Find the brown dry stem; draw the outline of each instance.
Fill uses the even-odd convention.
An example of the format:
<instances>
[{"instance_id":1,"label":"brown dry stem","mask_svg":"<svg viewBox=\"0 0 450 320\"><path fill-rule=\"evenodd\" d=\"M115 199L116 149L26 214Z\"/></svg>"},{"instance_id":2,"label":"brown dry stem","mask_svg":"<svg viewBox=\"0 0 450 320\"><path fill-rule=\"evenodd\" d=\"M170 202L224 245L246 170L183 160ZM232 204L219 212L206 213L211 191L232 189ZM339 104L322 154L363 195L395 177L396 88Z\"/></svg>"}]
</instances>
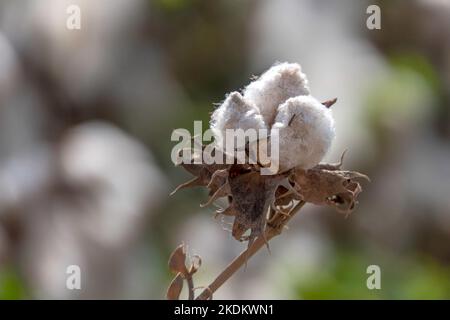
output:
<instances>
[{"instance_id":1,"label":"brown dry stem","mask_svg":"<svg viewBox=\"0 0 450 320\"><path fill-rule=\"evenodd\" d=\"M304 201L300 201L292 208L288 214L276 213L276 216L269 222L263 235L256 238L254 242L228 265L215 279L195 300L204 300L211 299L213 294L244 265L245 265L250 258L262 248L274 237L280 234L291 218L302 208L305 203Z\"/></svg>"}]
</instances>

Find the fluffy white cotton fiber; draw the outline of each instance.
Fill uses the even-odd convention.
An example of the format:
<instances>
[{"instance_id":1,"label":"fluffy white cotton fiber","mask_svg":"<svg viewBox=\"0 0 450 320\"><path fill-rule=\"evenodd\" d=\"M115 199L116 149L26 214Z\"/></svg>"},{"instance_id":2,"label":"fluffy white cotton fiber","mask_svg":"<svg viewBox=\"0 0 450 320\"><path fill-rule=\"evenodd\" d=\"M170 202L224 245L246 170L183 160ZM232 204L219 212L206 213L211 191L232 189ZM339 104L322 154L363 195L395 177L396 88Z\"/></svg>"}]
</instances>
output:
<instances>
[{"instance_id":1,"label":"fluffy white cotton fiber","mask_svg":"<svg viewBox=\"0 0 450 320\"><path fill-rule=\"evenodd\" d=\"M225 145L226 129L240 129L244 130L251 129L267 129L263 119L256 106L244 100L241 94L237 92L232 92L227 97L223 103L214 111L211 117L211 127L218 146L222 147Z\"/></svg>"},{"instance_id":2,"label":"fluffy white cotton fiber","mask_svg":"<svg viewBox=\"0 0 450 320\"><path fill-rule=\"evenodd\" d=\"M295 167L306 169L312 168L320 162L330 147L335 134L334 123L330 110L323 105L312 96L298 96L287 100L286 102L279 106L276 118L272 130L279 129L279 154L280 172Z\"/></svg>"},{"instance_id":3,"label":"fluffy white cotton fiber","mask_svg":"<svg viewBox=\"0 0 450 320\"><path fill-rule=\"evenodd\" d=\"M306 75L302 73L300 65L295 63L281 63L273 66L256 80L250 83L245 89L243 95L237 92L230 93L225 100L213 113L211 119L211 125L216 143L221 148L225 147L224 139L227 129L269 129L272 136L275 129L279 131L279 172L285 171L295 167L309 170L320 162L330 147L335 135L334 122L330 109L311 96Z\"/></svg>"},{"instance_id":4,"label":"fluffy white cotton fiber","mask_svg":"<svg viewBox=\"0 0 450 320\"><path fill-rule=\"evenodd\" d=\"M252 103L257 106L263 116L265 121L269 127L273 124L278 106L289 98L301 95L309 95L310 93L306 76L301 70L300 64L295 63L282 63L273 66L256 80L249 84L244 91L244 99Z\"/></svg>"}]
</instances>

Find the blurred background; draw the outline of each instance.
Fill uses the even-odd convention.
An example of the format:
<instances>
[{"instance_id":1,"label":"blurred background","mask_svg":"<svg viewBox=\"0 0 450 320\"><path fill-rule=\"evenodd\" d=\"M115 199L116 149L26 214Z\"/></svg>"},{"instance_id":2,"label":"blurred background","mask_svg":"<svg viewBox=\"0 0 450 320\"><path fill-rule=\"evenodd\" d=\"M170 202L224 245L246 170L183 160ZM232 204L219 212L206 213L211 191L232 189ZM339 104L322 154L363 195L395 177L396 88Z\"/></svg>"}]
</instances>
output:
<instances>
[{"instance_id":1,"label":"blurred background","mask_svg":"<svg viewBox=\"0 0 450 320\"><path fill-rule=\"evenodd\" d=\"M171 251L184 240L191 254L202 255L203 265L195 278L195 286L205 286L247 245L234 240L221 220L214 220L213 209L199 209L199 203L207 197L205 189L189 189L168 197L172 188L191 177L181 168L174 167L170 159L172 130L180 127L193 131L193 120L208 122L210 111L230 92L248 84L252 75L258 75L277 61L299 62L309 79L312 94L321 100L339 97L333 110L336 121L337 138L325 161L335 162L348 149L343 168L367 173L373 181L365 184L357 209L348 219L329 208L307 205L282 235L271 242L271 255L264 249L216 293L214 298L231 299L450 299L450 0L381 1L269 0L154 0L0 0L0 299L93 298L163 299L172 276L166 265ZM82 271L82 290L66 290L67 265L78 264ZM371 3L381 6L381 30L366 29L367 8ZM81 30L66 29L67 7L73 3L81 8ZM367 267L373 264L381 267L381 290L366 289Z\"/></svg>"}]
</instances>

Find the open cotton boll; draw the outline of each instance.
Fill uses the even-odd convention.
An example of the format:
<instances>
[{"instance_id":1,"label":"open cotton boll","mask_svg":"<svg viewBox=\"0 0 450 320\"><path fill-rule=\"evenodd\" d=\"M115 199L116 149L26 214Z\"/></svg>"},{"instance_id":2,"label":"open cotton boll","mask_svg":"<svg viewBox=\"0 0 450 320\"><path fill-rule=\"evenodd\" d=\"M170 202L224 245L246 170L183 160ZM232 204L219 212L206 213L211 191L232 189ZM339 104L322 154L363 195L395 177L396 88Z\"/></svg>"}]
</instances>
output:
<instances>
[{"instance_id":1,"label":"open cotton boll","mask_svg":"<svg viewBox=\"0 0 450 320\"><path fill-rule=\"evenodd\" d=\"M288 99L285 103L279 106L275 121L272 130L279 129L279 160L280 172L296 167L304 169L310 169L319 163L325 155L329 148L335 135L334 122L331 111L312 96L300 96Z\"/></svg>"},{"instance_id":2,"label":"open cotton boll","mask_svg":"<svg viewBox=\"0 0 450 320\"><path fill-rule=\"evenodd\" d=\"M273 123L275 118L278 106L283 103L289 98L301 95L309 95L310 93L306 76L301 70L300 64L295 63L282 63L273 66L256 80L249 84L244 91L244 99L256 105L268 126L270 127Z\"/></svg>"},{"instance_id":3,"label":"open cotton boll","mask_svg":"<svg viewBox=\"0 0 450 320\"><path fill-rule=\"evenodd\" d=\"M253 129L258 130L267 128L263 118L255 106L244 99L240 93L236 92L232 92L227 97L223 103L214 111L211 117L211 128L215 138L216 143L220 148L225 146L226 129L240 129L244 130Z\"/></svg>"}]
</instances>

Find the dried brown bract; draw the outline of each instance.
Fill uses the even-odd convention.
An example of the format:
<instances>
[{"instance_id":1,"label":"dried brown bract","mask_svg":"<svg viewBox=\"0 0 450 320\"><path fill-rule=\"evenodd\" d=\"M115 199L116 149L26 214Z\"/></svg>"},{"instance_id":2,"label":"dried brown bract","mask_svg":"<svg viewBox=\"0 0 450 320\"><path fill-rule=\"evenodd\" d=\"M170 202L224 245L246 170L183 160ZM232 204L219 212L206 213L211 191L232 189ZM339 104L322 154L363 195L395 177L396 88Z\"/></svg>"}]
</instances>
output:
<instances>
[{"instance_id":1,"label":"dried brown bract","mask_svg":"<svg viewBox=\"0 0 450 320\"><path fill-rule=\"evenodd\" d=\"M258 236L263 235L268 221L278 213L287 214L288 210L297 202L302 201L315 204L332 206L340 212L348 214L354 209L358 195L362 190L359 180L363 178L369 180L367 176L354 171L341 170L342 161L337 164L320 164L308 170L296 168L274 175L260 175L259 165L235 164L210 165L202 164L181 164L184 168L195 176L193 180L179 186L176 190L183 187L198 186L208 187L210 196L207 202L200 206L206 206L212 204L215 200L225 197L228 202L228 207L216 211L215 213L234 217L232 232L233 237L240 241L249 240L249 244Z\"/></svg>"}]
</instances>

